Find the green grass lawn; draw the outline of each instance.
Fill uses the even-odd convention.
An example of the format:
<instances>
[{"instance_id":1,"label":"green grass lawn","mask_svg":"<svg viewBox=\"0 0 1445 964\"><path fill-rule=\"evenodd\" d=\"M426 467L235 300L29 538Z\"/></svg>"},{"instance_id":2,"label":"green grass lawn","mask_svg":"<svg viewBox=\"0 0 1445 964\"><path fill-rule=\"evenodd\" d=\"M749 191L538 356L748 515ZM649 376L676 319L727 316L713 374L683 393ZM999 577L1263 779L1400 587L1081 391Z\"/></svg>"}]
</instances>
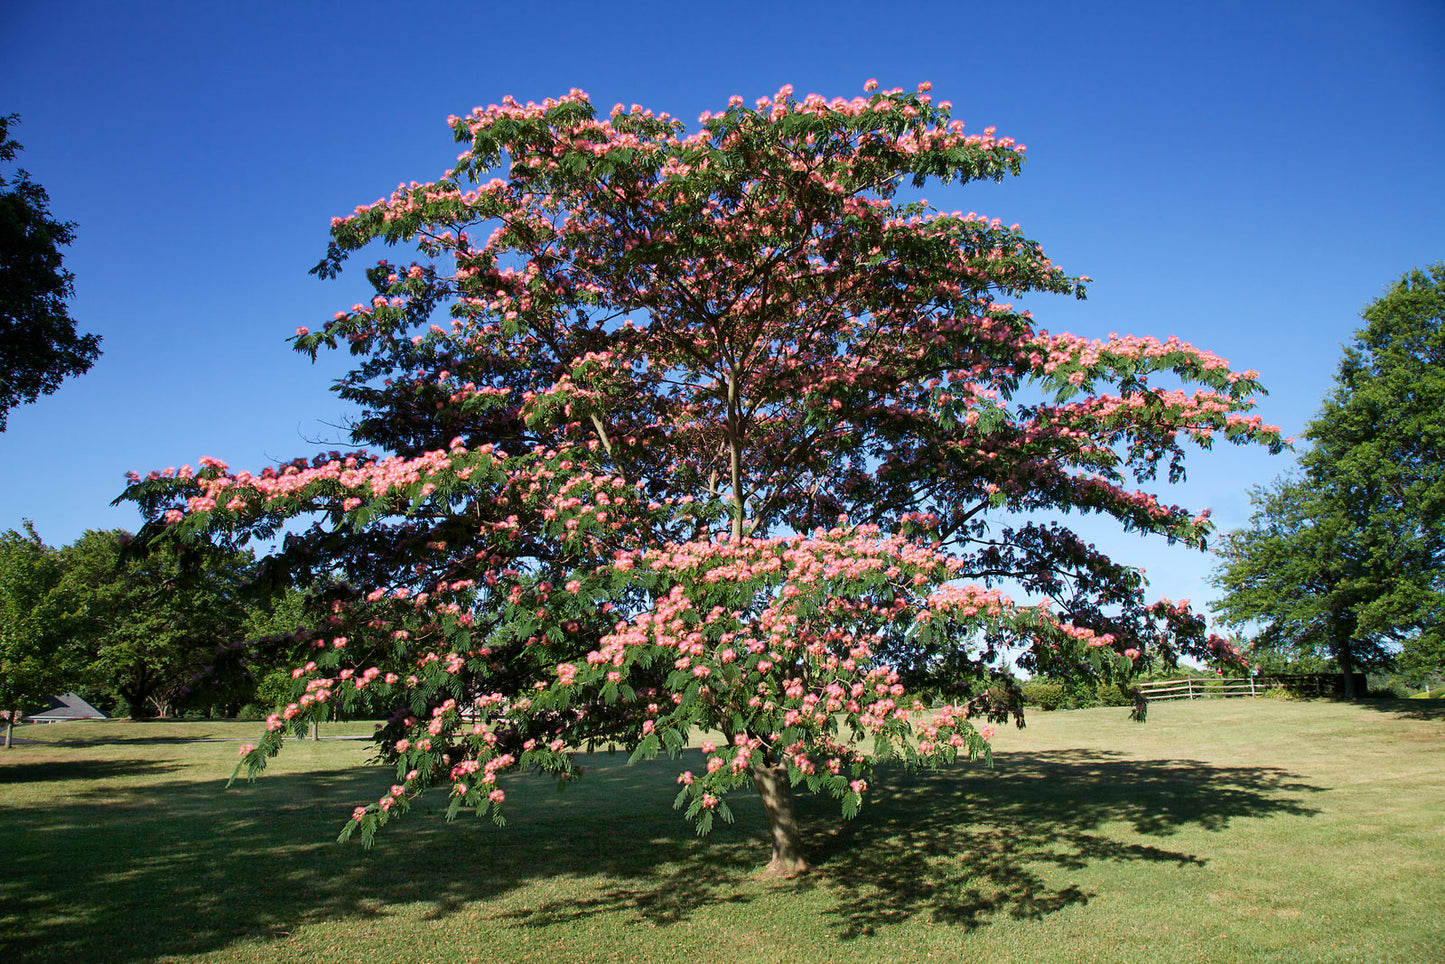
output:
<instances>
[{"instance_id":1,"label":"green grass lawn","mask_svg":"<svg viewBox=\"0 0 1445 964\"><path fill-rule=\"evenodd\" d=\"M551 781L519 776L507 782L511 821L505 829L467 817L450 825L425 807L383 831L373 851L332 842L351 807L375 798L392 772L365 768L366 742L293 742L258 783L225 789L240 741L256 736L256 723L92 723L23 728L17 736L48 741L0 753L0 961L800 961L1433 961L1445 956L1445 708L1412 700L1360 704L1232 700L1158 704L1142 727L1116 709L1031 714L1028 729L998 734L995 765L921 774L882 772L863 814L845 823L831 800L801 799L815 872L795 882L759 879L767 857L761 806L743 794L733 799L739 822L697 839L671 806L677 762L626 766L623 756L584 757L587 777L560 795ZM323 734L367 731L359 723Z\"/></svg>"}]
</instances>

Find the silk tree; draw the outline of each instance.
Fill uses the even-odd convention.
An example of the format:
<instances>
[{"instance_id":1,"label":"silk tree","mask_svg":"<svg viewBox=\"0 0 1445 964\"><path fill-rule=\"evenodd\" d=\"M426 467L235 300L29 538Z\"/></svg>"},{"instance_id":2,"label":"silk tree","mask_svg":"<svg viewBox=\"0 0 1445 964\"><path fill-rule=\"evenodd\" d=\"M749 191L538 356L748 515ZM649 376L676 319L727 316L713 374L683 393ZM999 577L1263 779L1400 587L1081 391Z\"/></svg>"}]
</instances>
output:
<instances>
[{"instance_id":1,"label":"silk tree","mask_svg":"<svg viewBox=\"0 0 1445 964\"><path fill-rule=\"evenodd\" d=\"M318 521L271 560L276 572L307 574L325 609L293 700L242 762L254 775L290 728L363 690L390 693L399 710L379 736L399 783L347 825L367 838L426 788L441 784L458 808L498 813L497 774L520 766L570 774L567 749L600 740L624 743L641 756L681 752L693 727L712 731L701 768L683 774L678 802L705 832L735 786L755 785L773 824L773 874L806 869L790 788L831 793L856 812L876 760L932 765L988 753L982 719L1007 720L1018 708L988 684L1010 654L1032 668L1124 679L1147 659L1207 651L1202 621L1182 605L1146 599L1138 572L1103 555L1066 527L1035 522L1040 512L1105 514L1124 528L1202 545L1208 516L1161 503L1146 487L1161 468L1177 479L1186 445L1223 439L1281 447L1278 432L1250 414L1256 377L1180 340L1113 336L1103 342L1047 332L1013 301L1039 292L1083 297L1087 278L1070 276L1014 224L900 197L930 181L998 180L1020 172L1025 148L990 128L973 134L927 91L877 90L834 101L790 90L702 115L696 127L634 105L599 116L581 91L535 105L508 100L449 121L463 152L440 181L412 182L334 222L321 276L336 276L354 254L378 242L412 252L368 268L371 298L294 337L301 352L349 349L360 361L337 389L360 408L353 435L372 452L334 453L249 474L210 460L179 478L138 480L129 493L153 515L152 537L246 539L307 514ZM1053 597L1039 606L1015 606L1002 584ZM943 692L949 699L930 717L919 695Z\"/></svg>"}]
</instances>

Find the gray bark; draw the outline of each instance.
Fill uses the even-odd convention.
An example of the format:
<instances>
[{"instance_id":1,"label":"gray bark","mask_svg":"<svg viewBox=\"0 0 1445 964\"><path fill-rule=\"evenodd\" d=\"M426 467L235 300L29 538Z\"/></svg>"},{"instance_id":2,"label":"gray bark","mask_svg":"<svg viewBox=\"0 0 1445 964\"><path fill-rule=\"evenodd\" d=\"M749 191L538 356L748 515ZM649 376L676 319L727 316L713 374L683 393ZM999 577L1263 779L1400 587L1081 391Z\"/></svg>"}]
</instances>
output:
<instances>
[{"instance_id":1,"label":"gray bark","mask_svg":"<svg viewBox=\"0 0 1445 964\"><path fill-rule=\"evenodd\" d=\"M790 878L806 872L811 869L804 855L801 835L795 815L793 795L786 765L763 766L757 764L752 771L755 784L769 819L772 848L771 860L764 872L768 876Z\"/></svg>"}]
</instances>

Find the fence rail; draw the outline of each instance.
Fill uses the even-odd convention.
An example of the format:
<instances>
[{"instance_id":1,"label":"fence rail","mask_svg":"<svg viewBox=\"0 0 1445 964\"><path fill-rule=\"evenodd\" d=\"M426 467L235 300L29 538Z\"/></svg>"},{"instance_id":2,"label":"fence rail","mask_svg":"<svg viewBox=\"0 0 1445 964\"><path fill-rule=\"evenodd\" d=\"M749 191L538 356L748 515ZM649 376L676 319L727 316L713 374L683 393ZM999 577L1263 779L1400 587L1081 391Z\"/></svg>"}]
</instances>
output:
<instances>
[{"instance_id":1,"label":"fence rail","mask_svg":"<svg viewBox=\"0 0 1445 964\"><path fill-rule=\"evenodd\" d=\"M1341 688L1341 677L1333 674L1291 674L1285 675L1231 678L1189 678L1138 683L1138 688L1148 702L1177 699L1204 699L1258 696L1266 690L1282 688L1301 695L1326 696L1338 693Z\"/></svg>"}]
</instances>

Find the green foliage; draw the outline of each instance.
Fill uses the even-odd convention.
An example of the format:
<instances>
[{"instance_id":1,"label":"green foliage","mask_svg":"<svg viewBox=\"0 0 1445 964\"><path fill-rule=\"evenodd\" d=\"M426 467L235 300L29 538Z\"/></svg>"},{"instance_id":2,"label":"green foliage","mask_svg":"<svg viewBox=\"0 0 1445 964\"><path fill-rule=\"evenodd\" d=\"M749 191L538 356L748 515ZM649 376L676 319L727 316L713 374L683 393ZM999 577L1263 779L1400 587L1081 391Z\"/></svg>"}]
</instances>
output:
<instances>
[{"instance_id":1,"label":"green foliage","mask_svg":"<svg viewBox=\"0 0 1445 964\"><path fill-rule=\"evenodd\" d=\"M289 669L277 666L264 675L258 682L255 697L257 704L266 708L260 715L263 719L276 705L283 705L294 698L295 682Z\"/></svg>"},{"instance_id":2,"label":"green foliage","mask_svg":"<svg viewBox=\"0 0 1445 964\"><path fill-rule=\"evenodd\" d=\"M1058 709L1065 704L1066 696L1065 688L1061 684L1031 680L1024 683L1021 688L1024 704L1030 706L1038 706L1041 710L1050 711Z\"/></svg>"},{"instance_id":3,"label":"green foliage","mask_svg":"<svg viewBox=\"0 0 1445 964\"><path fill-rule=\"evenodd\" d=\"M1338 666L1332 657L1312 651L1299 652L1263 645L1250 647L1251 665L1257 667L1259 675L1328 674L1340 672Z\"/></svg>"},{"instance_id":4,"label":"green foliage","mask_svg":"<svg viewBox=\"0 0 1445 964\"><path fill-rule=\"evenodd\" d=\"M65 675L55 656L58 639L49 629L41 611L41 603L59 578L60 570L55 551L43 543L28 519L23 533L10 529L0 535L0 713L13 714L36 710L46 697L61 689L65 682Z\"/></svg>"},{"instance_id":5,"label":"green foliage","mask_svg":"<svg viewBox=\"0 0 1445 964\"><path fill-rule=\"evenodd\" d=\"M1388 667L1394 650L1403 646L1410 671L1422 675L1445 667L1445 319L1445 262L1410 271L1362 312L1366 323L1343 353L1334 390L1305 431L1312 446L1300 457L1300 474L1283 477L1251 494L1255 509L1248 527L1225 536L1215 583L1225 593L1215 608L1232 626L1261 625L1255 652L1274 650L1294 661L1331 658L1346 676L1346 697L1356 696L1352 672Z\"/></svg>"},{"instance_id":6,"label":"green foliage","mask_svg":"<svg viewBox=\"0 0 1445 964\"><path fill-rule=\"evenodd\" d=\"M1408 681L1418 686L1429 680L1445 683L1445 634L1437 627L1430 631L1422 631L1405 639L1396 665L1398 670Z\"/></svg>"},{"instance_id":7,"label":"green foliage","mask_svg":"<svg viewBox=\"0 0 1445 964\"><path fill-rule=\"evenodd\" d=\"M1090 680L1034 679L1021 685L1022 702L1027 706L1035 706L1045 711L1063 708L1078 709L1101 706L1112 707L1134 707L1136 703L1128 688L1117 682L1096 683Z\"/></svg>"},{"instance_id":8,"label":"green foliage","mask_svg":"<svg viewBox=\"0 0 1445 964\"><path fill-rule=\"evenodd\" d=\"M1408 682L1397 674L1389 673L1371 674L1367 678L1367 694L1372 698L1401 699L1408 698L1414 694L1415 690Z\"/></svg>"},{"instance_id":9,"label":"green foliage","mask_svg":"<svg viewBox=\"0 0 1445 964\"><path fill-rule=\"evenodd\" d=\"M1012 300L1045 292L1083 296L1088 278L1067 276L1019 227L898 197L901 184L1000 179L1021 169L1022 147L1009 138L967 133L923 83L914 94L868 85L868 98L794 97L792 90L702 115L698 129L635 105L599 118L583 92L525 105L512 99L449 121L462 150L454 169L335 220L319 276L334 276L365 247L384 243L413 260L367 268L368 297L294 337L298 351L347 350L359 361L335 389L361 408L350 439L393 454L337 453L237 474L215 459L131 486L156 541L269 539L293 519L306 528L269 559L268 570L315 593L310 653L241 770L255 776L295 729L374 697L391 709L378 741L398 780L349 824L364 842L435 787L461 807L495 817L505 795L495 780L512 768L570 775L568 748L610 742L648 756L675 753L695 729L722 734L697 772L684 771L678 805L705 830L737 787L791 784L857 811L876 761L935 766L988 755L987 733L973 721L1009 715L1006 667L1079 679L1071 704L1096 702L1095 681L1129 677L1143 660L1208 654L1204 621L1182 604L1147 599L1144 578L1048 515L1101 514L1125 529L1200 546L1211 530L1206 515L1161 503L1150 483L1182 475L1186 447L1227 442L1282 447L1278 431L1251 416L1256 376L1177 339L1050 334ZM778 836L798 834L787 794L772 794ZM1000 591L1000 581L1050 603L1019 608ZM801 842L773 855L779 872L795 872ZM921 715L924 698L946 697L930 721Z\"/></svg>"},{"instance_id":10,"label":"green foliage","mask_svg":"<svg viewBox=\"0 0 1445 964\"><path fill-rule=\"evenodd\" d=\"M1133 696L1123 687L1116 683L1100 684L1096 690L1099 705L1110 707L1132 707L1136 704Z\"/></svg>"},{"instance_id":11,"label":"green foliage","mask_svg":"<svg viewBox=\"0 0 1445 964\"><path fill-rule=\"evenodd\" d=\"M74 223L55 221L49 214L47 192L21 168L12 177L0 178L0 433L5 430L8 411L20 404L34 402L40 395L53 393L65 377L85 373L99 356L100 338L93 334L79 335L65 301L73 295L73 277L64 267L60 248L73 242ZM18 115L0 116L0 162L12 163L22 146L7 137L9 128L18 122Z\"/></svg>"},{"instance_id":12,"label":"green foliage","mask_svg":"<svg viewBox=\"0 0 1445 964\"><path fill-rule=\"evenodd\" d=\"M1098 681L1084 678L1064 678L1060 680L1064 693L1064 705L1070 709L1090 708L1100 705L1100 698L1098 692Z\"/></svg>"},{"instance_id":13,"label":"green foliage","mask_svg":"<svg viewBox=\"0 0 1445 964\"><path fill-rule=\"evenodd\" d=\"M130 548L131 535L121 530L91 531L58 552L62 575L44 603L48 618L65 641L65 659L82 679L122 700L129 716L168 715L183 706L241 705L255 690L238 658L248 619L247 602L242 591L251 563L250 555L198 546L156 546L146 553Z\"/></svg>"}]
</instances>

